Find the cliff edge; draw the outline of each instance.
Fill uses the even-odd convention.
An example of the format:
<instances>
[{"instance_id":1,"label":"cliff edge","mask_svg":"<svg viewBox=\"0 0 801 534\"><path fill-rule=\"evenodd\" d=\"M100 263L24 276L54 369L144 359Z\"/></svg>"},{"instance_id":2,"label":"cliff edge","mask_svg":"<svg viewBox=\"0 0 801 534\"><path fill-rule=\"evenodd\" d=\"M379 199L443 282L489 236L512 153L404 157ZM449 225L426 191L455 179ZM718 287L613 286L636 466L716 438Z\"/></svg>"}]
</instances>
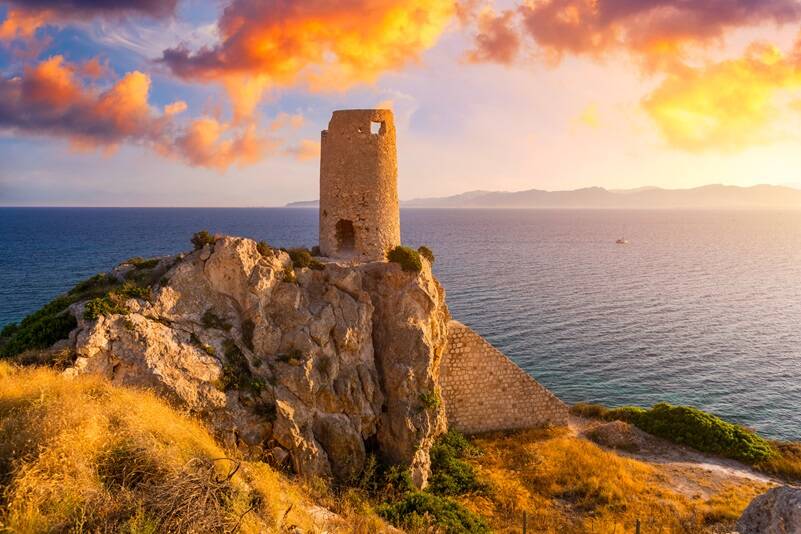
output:
<instances>
[{"instance_id":1,"label":"cliff edge","mask_svg":"<svg viewBox=\"0 0 801 534\"><path fill-rule=\"evenodd\" d=\"M295 267L287 251L271 249L246 238L217 237L190 254L162 259L148 271L158 275L153 287L105 307L97 299L73 303L69 309L79 322L66 343L76 356L66 375L91 373L104 376L114 384L150 388L208 421L225 443L249 454L265 456L276 463L290 462L296 472L346 480L361 473L369 448L390 462L410 465L415 485L425 486L430 468L428 452L435 437L446 429L438 383L439 361L445 351L449 316L442 289L425 260L421 272L406 272L396 263L377 262L353 265L316 261L309 267ZM110 274L120 283L142 276L137 265L122 265Z\"/></svg>"}]
</instances>

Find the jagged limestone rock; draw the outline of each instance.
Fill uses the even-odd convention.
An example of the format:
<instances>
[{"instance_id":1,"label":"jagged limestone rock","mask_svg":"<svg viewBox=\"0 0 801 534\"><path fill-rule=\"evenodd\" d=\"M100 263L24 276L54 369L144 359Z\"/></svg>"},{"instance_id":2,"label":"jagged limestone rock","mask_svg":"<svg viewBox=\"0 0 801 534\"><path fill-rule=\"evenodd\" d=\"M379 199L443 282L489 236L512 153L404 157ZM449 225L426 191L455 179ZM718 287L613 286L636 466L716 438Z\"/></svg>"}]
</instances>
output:
<instances>
[{"instance_id":1,"label":"jagged limestone rock","mask_svg":"<svg viewBox=\"0 0 801 534\"><path fill-rule=\"evenodd\" d=\"M366 458L366 442L378 442L378 452L391 461L410 465L417 484L424 485L429 471L428 449L445 424L443 408L437 402L438 364L445 347L448 316L443 291L427 265L421 273L402 272L397 264L378 262L356 265L325 264L323 270L294 269L287 253L276 250L262 257L251 239L224 237L178 260L154 289L151 301L131 299L125 304L131 313L83 320L80 303L72 311L79 319L78 329L71 337L78 358L67 374L98 373L122 385L151 388L209 421L229 444L277 459L285 449L296 472L347 479L360 473Z\"/></svg>"},{"instance_id":2,"label":"jagged limestone rock","mask_svg":"<svg viewBox=\"0 0 801 534\"><path fill-rule=\"evenodd\" d=\"M736 529L739 534L801 534L801 488L783 486L774 488L754 498L738 520Z\"/></svg>"}]
</instances>

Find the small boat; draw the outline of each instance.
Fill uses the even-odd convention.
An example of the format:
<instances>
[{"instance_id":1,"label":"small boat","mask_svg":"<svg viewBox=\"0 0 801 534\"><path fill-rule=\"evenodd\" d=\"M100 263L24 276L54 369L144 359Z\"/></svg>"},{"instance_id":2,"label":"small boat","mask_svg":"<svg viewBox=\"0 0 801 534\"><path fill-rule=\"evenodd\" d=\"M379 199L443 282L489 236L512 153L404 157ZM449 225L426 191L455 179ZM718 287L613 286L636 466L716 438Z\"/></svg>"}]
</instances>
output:
<instances>
[{"instance_id":1,"label":"small boat","mask_svg":"<svg viewBox=\"0 0 801 534\"><path fill-rule=\"evenodd\" d=\"M624 238L620 238L616 240L616 244L623 245L629 244L629 242Z\"/></svg>"}]
</instances>

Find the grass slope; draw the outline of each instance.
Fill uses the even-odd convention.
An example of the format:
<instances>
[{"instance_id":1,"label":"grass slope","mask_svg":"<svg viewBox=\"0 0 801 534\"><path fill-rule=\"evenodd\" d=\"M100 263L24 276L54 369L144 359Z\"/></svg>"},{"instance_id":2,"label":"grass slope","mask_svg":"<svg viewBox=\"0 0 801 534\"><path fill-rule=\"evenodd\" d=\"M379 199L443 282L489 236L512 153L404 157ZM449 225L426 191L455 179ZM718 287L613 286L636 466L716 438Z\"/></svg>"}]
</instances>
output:
<instances>
[{"instance_id":1,"label":"grass slope","mask_svg":"<svg viewBox=\"0 0 801 534\"><path fill-rule=\"evenodd\" d=\"M201 423L181 414L150 393L117 387L95 376L68 379L46 368L19 368L0 361L0 483L3 489L0 513L1 530L22 533L55 532L117 532L140 533L173 532L282 532L294 525L313 533L320 521L311 515L306 489L261 462L245 461L220 446ZM331 532L377 532L382 522L374 515L345 517L350 526L327 529Z\"/></svg>"}]
</instances>

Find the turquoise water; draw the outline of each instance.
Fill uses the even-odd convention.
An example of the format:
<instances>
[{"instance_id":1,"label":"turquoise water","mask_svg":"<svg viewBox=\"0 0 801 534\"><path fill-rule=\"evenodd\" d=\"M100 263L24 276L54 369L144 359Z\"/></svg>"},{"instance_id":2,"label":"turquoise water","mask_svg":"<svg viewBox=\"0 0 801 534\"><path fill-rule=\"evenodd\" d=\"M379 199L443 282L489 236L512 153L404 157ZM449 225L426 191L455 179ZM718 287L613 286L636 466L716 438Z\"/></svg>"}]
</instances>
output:
<instances>
[{"instance_id":1,"label":"turquoise water","mask_svg":"<svg viewBox=\"0 0 801 534\"><path fill-rule=\"evenodd\" d=\"M720 212L403 210L402 230L405 243L430 245L437 256L435 269L445 287L453 316L480 332L564 400L647 405L663 400L695 405L754 428L772 437L801 439L801 260L801 212ZM21 209L0 209L3 253L0 257L0 325L16 321L80 280L130 257L166 254L188 249L191 233L201 229L265 239L277 247L315 244L317 211L309 209ZM614 240L624 234L630 245L616 245Z\"/></svg>"}]
</instances>

